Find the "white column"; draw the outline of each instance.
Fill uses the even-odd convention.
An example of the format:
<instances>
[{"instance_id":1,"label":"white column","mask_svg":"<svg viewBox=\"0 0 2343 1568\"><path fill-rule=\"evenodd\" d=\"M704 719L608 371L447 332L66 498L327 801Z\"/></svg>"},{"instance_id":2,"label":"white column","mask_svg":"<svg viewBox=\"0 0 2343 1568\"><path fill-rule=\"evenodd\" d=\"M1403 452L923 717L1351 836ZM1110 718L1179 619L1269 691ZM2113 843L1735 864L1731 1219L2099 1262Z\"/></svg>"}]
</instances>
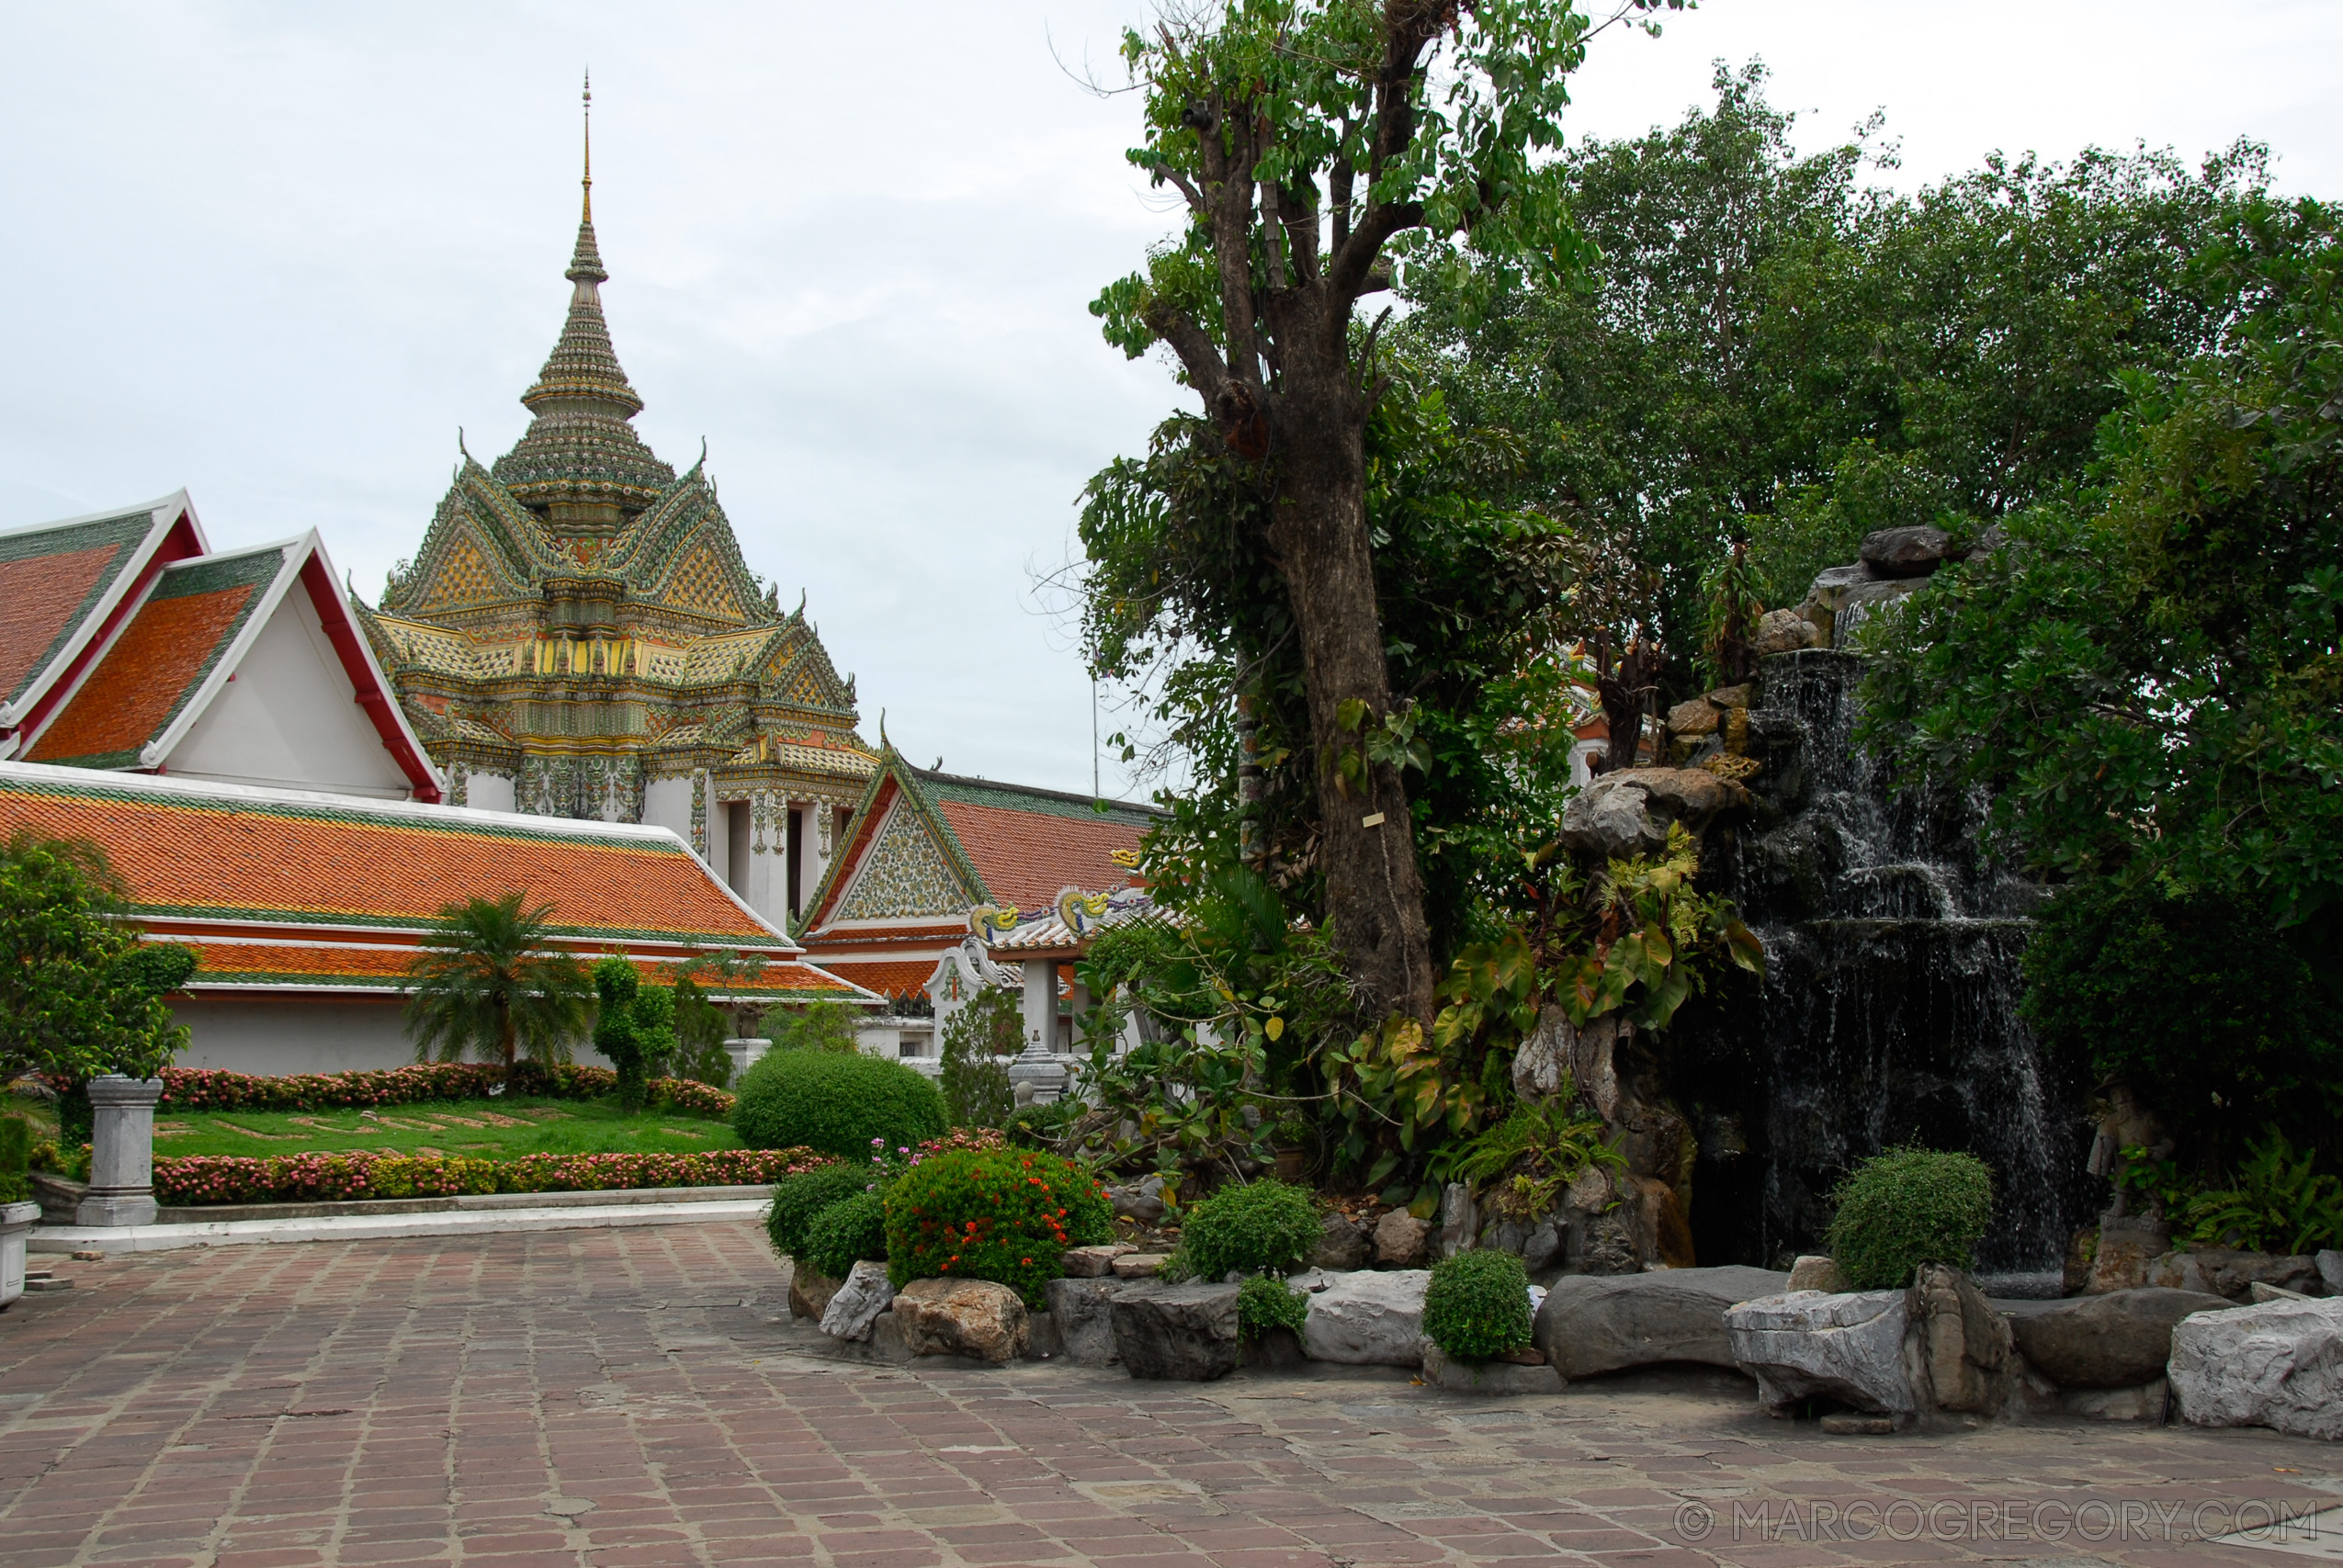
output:
<instances>
[{"instance_id":1,"label":"white column","mask_svg":"<svg viewBox=\"0 0 2343 1568\"><path fill-rule=\"evenodd\" d=\"M1058 1004L1057 963L1053 960L1026 960L1023 964L1023 1017L1025 1048L1054 1052Z\"/></svg>"},{"instance_id":2,"label":"white column","mask_svg":"<svg viewBox=\"0 0 2343 1568\"><path fill-rule=\"evenodd\" d=\"M777 926L786 922L786 818L780 804L765 791L755 791L750 795L751 840L748 888L741 891L744 899L761 915Z\"/></svg>"},{"instance_id":3,"label":"white column","mask_svg":"<svg viewBox=\"0 0 2343 1568\"><path fill-rule=\"evenodd\" d=\"M152 1189L153 1109L164 1089L161 1078L135 1080L116 1074L89 1079L87 1091L94 1113L93 1149L89 1187L77 1210L76 1222L85 1226L143 1225L154 1222L158 1211Z\"/></svg>"}]
</instances>

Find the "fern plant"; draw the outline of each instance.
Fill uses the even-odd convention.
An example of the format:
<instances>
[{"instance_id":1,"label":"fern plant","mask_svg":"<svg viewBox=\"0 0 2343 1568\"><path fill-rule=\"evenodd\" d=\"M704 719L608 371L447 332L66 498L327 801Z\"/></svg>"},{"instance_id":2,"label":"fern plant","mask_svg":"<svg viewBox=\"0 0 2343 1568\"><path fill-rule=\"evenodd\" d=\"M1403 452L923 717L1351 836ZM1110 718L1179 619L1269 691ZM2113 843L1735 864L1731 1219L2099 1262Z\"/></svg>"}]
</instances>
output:
<instances>
[{"instance_id":1,"label":"fern plant","mask_svg":"<svg viewBox=\"0 0 2343 1568\"><path fill-rule=\"evenodd\" d=\"M2316 1171L2314 1153L2297 1154L2281 1132L2273 1126L2250 1146L2247 1159L2237 1168L2235 1187L2204 1191L2189 1201L2182 1214L2194 1246L2234 1246L2249 1250L2303 1253L2327 1247L2343 1247L2343 1178Z\"/></svg>"},{"instance_id":2,"label":"fern plant","mask_svg":"<svg viewBox=\"0 0 2343 1568\"><path fill-rule=\"evenodd\" d=\"M1465 1144L1447 1171L1449 1178L1479 1188L1495 1181L1488 1206L1502 1217L1528 1219L1549 1213L1561 1190L1592 1168L1623 1168L1625 1157L1606 1140L1603 1122L1576 1110L1572 1085L1566 1077L1559 1094L1545 1103L1518 1105L1505 1119Z\"/></svg>"}]
</instances>

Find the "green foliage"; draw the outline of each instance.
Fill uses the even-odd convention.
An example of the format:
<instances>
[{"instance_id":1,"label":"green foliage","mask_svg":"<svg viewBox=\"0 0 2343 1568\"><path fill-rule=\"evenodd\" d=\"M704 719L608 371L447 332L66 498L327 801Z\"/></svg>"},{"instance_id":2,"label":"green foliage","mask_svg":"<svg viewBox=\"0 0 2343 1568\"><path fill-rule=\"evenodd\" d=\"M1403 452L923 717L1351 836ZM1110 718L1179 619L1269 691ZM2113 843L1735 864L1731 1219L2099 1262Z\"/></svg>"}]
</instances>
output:
<instances>
[{"instance_id":1,"label":"green foliage","mask_svg":"<svg viewBox=\"0 0 2343 1568\"><path fill-rule=\"evenodd\" d=\"M1566 1077L1559 1092L1548 1101L1518 1104L1502 1122L1483 1131L1462 1147L1447 1170L1447 1178L1480 1188L1495 1183L1485 1198L1492 1211L1501 1216L1533 1220L1551 1212L1561 1190L1589 1169L1598 1166L1624 1170L1625 1157L1606 1140L1603 1121L1576 1110L1574 1089Z\"/></svg>"},{"instance_id":2,"label":"green foliage","mask_svg":"<svg viewBox=\"0 0 2343 1568\"><path fill-rule=\"evenodd\" d=\"M2138 1056L2179 1097L2158 1102L2178 1132L2218 1142L2272 1118L2336 1150L2335 1065L2343 1047L2343 979L2333 962L2343 925L2343 243L2328 208L2251 202L2190 274L2237 299L2241 310L2220 347L2165 374L2125 376L2120 404L2100 425L2097 465L2085 487L2008 519L2009 542L1947 570L1868 629L1867 731L1915 780L1993 793L1995 840L2041 876L2066 885L2052 950L2036 963L2035 1014L2072 1047L2111 1061ZM2240 1053L2235 1064L2204 1048L2202 1070L2242 1094L2220 1104L2176 1081L2180 1028L2125 1008L2091 1020L2048 984L2077 979L2103 998L2172 997ZM2264 987L2291 975L2309 982L2281 1004ZM2119 952L2088 952L2091 931L2110 932Z\"/></svg>"},{"instance_id":3,"label":"green foliage","mask_svg":"<svg viewBox=\"0 0 2343 1568\"><path fill-rule=\"evenodd\" d=\"M57 840L25 828L0 843L0 1082L34 1070L74 1081L115 1071L143 1079L158 1072L186 1042L187 1031L174 1022L164 997L184 984L197 965L194 950L183 943L142 943L138 928L121 919L123 887L98 848L85 841Z\"/></svg>"},{"instance_id":4,"label":"green foliage","mask_svg":"<svg viewBox=\"0 0 2343 1568\"><path fill-rule=\"evenodd\" d=\"M776 1183L765 1218L767 1235L777 1254L796 1259L805 1256L811 1222L827 1208L865 1192L870 1184L869 1173L858 1164L840 1163L788 1177Z\"/></svg>"},{"instance_id":5,"label":"green foliage","mask_svg":"<svg viewBox=\"0 0 2343 1568\"><path fill-rule=\"evenodd\" d=\"M1239 1316L1240 1335L1247 1339L1256 1338L1267 1331L1282 1328L1300 1333L1308 1315L1308 1294L1293 1289L1281 1279L1269 1275L1251 1275L1240 1283L1239 1297Z\"/></svg>"},{"instance_id":6,"label":"green foliage","mask_svg":"<svg viewBox=\"0 0 2343 1568\"><path fill-rule=\"evenodd\" d=\"M665 1066L671 1075L721 1089L729 1084L732 1069L731 1058L723 1047L730 1027L722 1009L709 1001L705 991L690 975L681 975L673 985L673 1050Z\"/></svg>"},{"instance_id":7,"label":"green foliage","mask_svg":"<svg viewBox=\"0 0 2343 1568\"><path fill-rule=\"evenodd\" d=\"M597 962L591 972L599 1004L592 1038L597 1051L614 1065L621 1110L630 1114L642 1107L651 1062L673 1049L673 995L662 987L641 988L633 964L621 954L611 953Z\"/></svg>"},{"instance_id":8,"label":"green foliage","mask_svg":"<svg viewBox=\"0 0 2343 1568\"><path fill-rule=\"evenodd\" d=\"M858 1051L855 1024L860 1013L843 1002L815 1002L798 1009L775 1008L766 1015L765 1025L775 1051L808 1051L846 1055Z\"/></svg>"},{"instance_id":9,"label":"green foliage","mask_svg":"<svg viewBox=\"0 0 2343 1568\"><path fill-rule=\"evenodd\" d=\"M942 1028L939 1084L952 1125L1002 1127L1016 1109L1003 1057L1015 1056L1022 1049L1022 1010L1017 994L987 987L952 1014Z\"/></svg>"},{"instance_id":10,"label":"green foliage","mask_svg":"<svg viewBox=\"0 0 2343 1568\"><path fill-rule=\"evenodd\" d=\"M887 1198L887 1237L890 1280L900 1289L913 1279L943 1277L990 1280L1015 1289L1030 1308L1042 1308L1047 1281L1060 1276L1063 1252L1073 1247L1103 1244L1111 1236L1113 1212L1102 1188L1079 1167L1053 1156L1026 1150L962 1150L937 1155L911 1168L898 1179Z\"/></svg>"},{"instance_id":11,"label":"green foliage","mask_svg":"<svg viewBox=\"0 0 2343 1568\"><path fill-rule=\"evenodd\" d=\"M2304 1254L2326 1248L2343 1248L2343 1178L2315 1170L2315 1156L2296 1153L2281 1132L2272 1128L2253 1143L2235 1171L2235 1186L2199 1192L2188 1201L2178 1218L2188 1227L2187 1241L2195 1246L2222 1246L2283 1254Z\"/></svg>"},{"instance_id":12,"label":"green foliage","mask_svg":"<svg viewBox=\"0 0 2343 1568\"><path fill-rule=\"evenodd\" d=\"M1500 1250L1468 1250L1435 1263L1426 1292L1423 1317L1424 1333L1448 1356L1469 1360L1484 1359L1528 1346L1533 1331L1526 1269L1520 1256Z\"/></svg>"},{"instance_id":13,"label":"green foliage","mask_svg":"<svg viewBox=\"0 0 2343 1568\"><path fill-rule=\"evenodd\" d=\"M1423 275L1408 286L1416 309L1397 333L1401 351L1434 367L1461 424L1518 433L1525 462L1486 499L1568 519L1595 561L1580 589L1580 608L1593 625L1642 628L1668 651L1667 694L1695 690L1713 572L1742 538L1759 597L1771 605L1796 604L1819 568L1848 562L1864 532L1915 521L1966 532L2061 492L2089 462L2094 427L2122 399L2117 379L2130 369L2165 374L2217 341L2236 294L2231 281L2196 270L2191 260L2227 231L2264 176L2262 150L2243 142L2191 171L2167 153L2087 152L2066 165L1993 155L1980 169L1905 195L1866 184L1867 170L1893 165L1874 126L1801 156L1792 118L1767 103L1763 68L1717 72L1714 107L1629 141L1578 140L1556 164L1575 220L1602 255L1592 288L1497 287L1477 276Z\"/></svg>"},{"instance_id":14,"label":"green foliage","mask_svg":"<svg viewBox=\"0 0 2343 1568\"><path fill-rule=\"evenodd\" d=\"M885 1200L877 1192L862 1191L830 1204L817 1212L805 1227L803 1258L816 1271L832 1278L843 1278L859 1260L884 1260L888 1256Z\"/></svg>"},{"instance_id":15,"label":"green foliage","mask_svg":"<svg viewBox=\"0 0 2343 1568\"><path fill-rule=\"evenodd\" d=\"M424 935L408 971L410 995L403 1020L420 1061L460 1062L469 1052L502 1064L508 1075L520 1055L548 1066L568 1061L570 1043L584 1032L592 990L584 967L553 944L553 905L526 908L526 893L515 888L494 899L480 897L443 907L434 929Z\"/></svg>"},{"instance_id":16,"label":"green foliage","mask_svg":"<svg viewBox=\"0 0 2343 1568\"><path fill-rule=\"evenodd\" d=\"M947 1126L943 1098L934 1086L914 1069L884 1058L820 1050L775 1048L753 1063L738 1088L732 1122L746 1147L775 1148L806 1145L853 1162L865 1160L873 1145L914 1145L941 1134Z\"/></svg>"},{"instance_id":17,"label":"green foliage","mask_svg":"<svg viewBox=\"0 0 2343 1568\"><path fill-rule=\"evenodd\" d=\"M1991 1173L1982 1162L1965 1154L1901 1148L1887 1150L1862 1163L1833 1192L1836 1213L1827 1235L1830 1254L1851 1289L1862 1291L1907 1287L1922 1264L1947 1264L1964 1269L1972 1266L1975 1247L1989 1225L1993 1205Z\"/></svg>"},{"instance_id":18,"label":"green foliage","mask_svg":"<svg viewBox=\"0 0 2343 1568\"><path fill-rule=\"evenodd\" d=\"M1224 1187L1189 1207L1183 1223L1180 1241L1168 1269L1183 1276L1217 1281L1229 1273L1285 1275L1308 1260L1319 1240L1320 1222L1311 1195L1302 1189L1274 1180L1258 1180Z\"/></svg>"},{"instance_id":19,"label":"green foliage","mask_svg":"<svg viewBox=\"0 0 2343 1568\"><path fill-rule=\"evenodd\" d=\"M28 1174L33 1139L31 1122L23 1116L0 1115L0 1204L25 1201L30 1193Z\"/></svg>"},{"instance_id":20,"label":"green foliage","mask_svg":"<svg viewBox=\"0 0 2343 1568\"><path fill-rule=\"evenodd\" d=\"M1029 1105L1013 1110L1004 1130L1010 1142L1018 1146L1058 1151L1062 1141L1089 1116L1092 1109L1084 1100L1075 1098L1064 1098L1048 1103Z\"/></svg>"}]
</instances>

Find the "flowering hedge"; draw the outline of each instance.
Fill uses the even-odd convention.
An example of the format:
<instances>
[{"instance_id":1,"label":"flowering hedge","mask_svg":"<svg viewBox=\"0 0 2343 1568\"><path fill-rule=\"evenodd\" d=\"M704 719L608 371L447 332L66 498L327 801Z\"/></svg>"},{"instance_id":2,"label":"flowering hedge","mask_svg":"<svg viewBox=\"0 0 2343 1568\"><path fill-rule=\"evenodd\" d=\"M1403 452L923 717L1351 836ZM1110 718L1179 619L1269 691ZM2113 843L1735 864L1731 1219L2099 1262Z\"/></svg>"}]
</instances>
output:
<instances>
[{"instance_id":1,"label":"flowering hedge","mask_svg":"<svg viewBox=\"0 0 2343 1568\"><path fill-rule=\"evenodd\" d=\"M314 1153L271 1156L161 1156L153 1161L153 1189L158 1201L172 1206L430 1197L484 1193L594 1190L693 1186L761 1185L835 1162L808 1148L783 1150L734 1150L686 1153L537 1154L508 1160L367 1153Z\"/></svg>"},{"instance_id":2,"label":"flowering hedge","mask_svg":"<svg viewBox=\"0 0 2343 1568\"><path fill-rule=\"evenodd\" d=\"M214 1069L164 1068L161 1108L182 1111L232 1110L304 1111L486 1098L503 1078L498 1067L481 1064L421 1064L387 1070L313 1075L255 1076ZM526 1097L583 1100L605 1098L616 1092L616 1073L606 1068L566 1064L549 1067L526 1060L514 1066L508 1091ZM653 1079L648 1086L650 1106L712 1119L730 1117L735 1096L694 1080L671 1078Z\"/></svg>"},{"instance_id":3,"label":"flowering hedge","mask_svg":"<svg viewBox=\"0 0 2343 1568\"><path fill-rule=\"evenodd\" d=\"M1078 1166L1054 1156L1024 1150L963 1147L923 1160L897 1179L886 1197L886 1228L890 1280L899 1290L916 1278L954 1277L987 1280L1008 1285L1036 1310L1046 1305L1045 1284L1062 1273L1062 1255L1069 1247L1109 1241L1114 1210L1100 1185Z\"/></svg>"}]
</instances>

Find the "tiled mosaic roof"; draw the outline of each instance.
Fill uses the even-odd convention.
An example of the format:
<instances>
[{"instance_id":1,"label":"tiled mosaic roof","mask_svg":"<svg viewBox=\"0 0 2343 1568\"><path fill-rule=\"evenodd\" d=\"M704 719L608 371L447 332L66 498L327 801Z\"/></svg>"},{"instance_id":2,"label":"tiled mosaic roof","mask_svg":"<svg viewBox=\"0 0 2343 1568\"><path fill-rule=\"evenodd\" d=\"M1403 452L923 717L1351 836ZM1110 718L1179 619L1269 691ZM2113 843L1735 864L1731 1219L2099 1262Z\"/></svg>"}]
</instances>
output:
<instances>
[{"instance_id":1,"label":"tiled mosaic roof","mask_svg":"<svg viewBox=\"0 0 2343 1568\"><path fill-rule=\"evenodd\" d=\"M1097 892L1119 888L1132 881L1133 872L1112 859L1115 851L1134 852L1155 813L1115 803L1101 813L1084 797L912 770L938 814L945 820L993 901L1028 909L1047 906L1069 884Z\"/></svg>"},{"instance_id":2,"label":"tiled mosaic roof","mask_svg":"<svg viewBox=\"0 0 2343 1568\"><path fill-rule=\"evenodd\" d=\"M138 766L141 750L169 728L261 604L271 583L287 566L287 551L275 546L236 555L206 557L168 567L147 599L57 718L40 736L28 755L32 761L105 768Z\"/></svg>"},{"instance_id":3,"label":"tiled mosaic roof","mask_svg":"<svg viewBox=\"0 0 2343 1568\"><path fill-rule=\"evenodd\" d=\"M409 930L429 922L449 903L518 888L553 907L556 932L596 941L634 937L773 951L788 944L719 885L679 840L661 829L524 817L0 763L0 838L20 827L97 841L130 885L136 915Z\"/></svg>"},{"instance_id":4,"label":"tiled mosaic roof","mask_svg":"<svg viewBox=\"0 0 2343 1568\"><path fill-rule=\"evenodd\" d=\"M915 961L865 962L848 958L823 958L821 962L829 971L856 985L891 998L921 994L935 968L936 958L933 955Z\"/></svg>"},{"instance_id":5,"label":"tiled mosaic roof","mask_svg":"<svg viewBox=\"0 0 2343 1568\"><path fill-rule=\"evenodd\" d=\"M150 508L115 517L0 536L0 701L16 699L62 649L80 623L119 577L153 525Z\"/></svg>"},{"instance_id":6,"label":"tiled mosaic roof","mask_svg":"<svg viewBox=\"0 0 2343 1568\"><path fill-rule=\"evenodd\" d=\"M416 948L408 945L252 942L196 940L190 943L198 953L198 969L189 987L323 988L385 991L402 990ZM714 988L719 998L747 998L782 1001L851 998L853 988L820 970L801 963L779 962L765 964L753 978ZM631 960L646 983L672 984L676 976L676 965L637 957Z\"/></svg>"}]
</instances>

